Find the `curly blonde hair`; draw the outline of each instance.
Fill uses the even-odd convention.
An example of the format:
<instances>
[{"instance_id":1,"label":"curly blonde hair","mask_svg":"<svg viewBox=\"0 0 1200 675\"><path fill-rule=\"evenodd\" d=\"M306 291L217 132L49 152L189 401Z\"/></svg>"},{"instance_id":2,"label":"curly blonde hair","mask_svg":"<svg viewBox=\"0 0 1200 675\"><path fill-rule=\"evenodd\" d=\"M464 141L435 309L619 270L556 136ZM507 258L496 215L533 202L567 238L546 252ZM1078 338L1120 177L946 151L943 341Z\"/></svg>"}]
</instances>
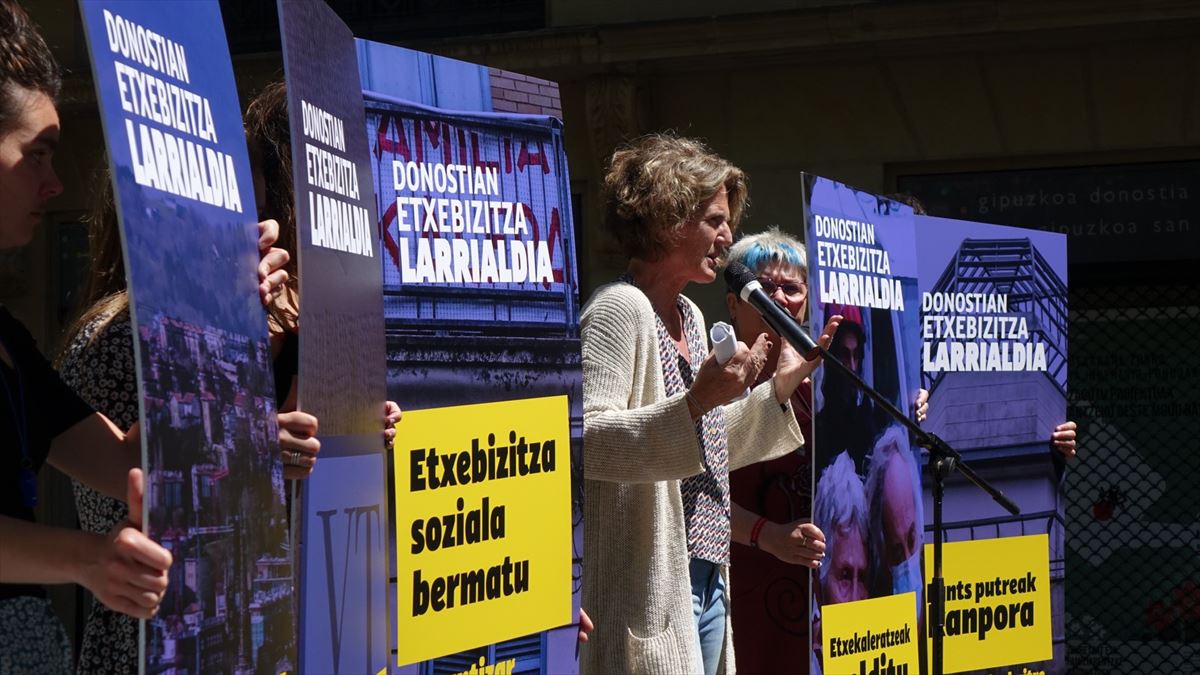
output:
<instances>
[{"instance_id":1,"label":"curly blonde hair","mask_svg":"<svg viewBox=\"0 0 1200 675\"><path fill-rule=\"evenodd\" d=\"M702 204L725 187L730 208L729 228L736 230L748 201L747 179L743 171L714 152L701 141L658 132L638 138L616 150L611 157L603 185L606 207L605 223L628 257L649 260L656 260L677 241L684 225L697 211Z\"/></svg>"}]
</instances>

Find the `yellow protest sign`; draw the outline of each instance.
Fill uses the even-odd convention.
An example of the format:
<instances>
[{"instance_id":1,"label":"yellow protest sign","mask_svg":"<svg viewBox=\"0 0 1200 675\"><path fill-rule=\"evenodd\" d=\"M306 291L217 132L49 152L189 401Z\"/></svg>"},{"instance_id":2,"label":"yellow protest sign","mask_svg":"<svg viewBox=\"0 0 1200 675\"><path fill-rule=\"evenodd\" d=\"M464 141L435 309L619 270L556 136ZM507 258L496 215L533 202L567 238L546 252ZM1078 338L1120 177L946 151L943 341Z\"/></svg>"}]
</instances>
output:
<instances>
[{"instance_id":1,"label":"yellow protest sign","mask_svg":"<svg viewBox=\"0 0 1200 675\"><path fill-rule=\"evenodd\" d=\"M917 675L919 663L915 592L823 606L821 612L823 644L823 674L830 675Z\"/></svg>"},{"instance_id":2,"label":"yellow protest sign","mask_svg":"<svg viewBox=\"0 0 1200 675\"><path fill-rule=\"evenodd\" d=\"M408 664L571 623L571 569L570 434L567 396L549 397L406 412L397 427L394 455L397 564L398 664Z\"/></svg>"},{"instance_id":3,"label":"yellow protest sign","mask_svg":"<svg viewBox=\"0 0 1200 675\"><path fill-rule=\"evenodd\" d=\"M943 546L943 576L945 580L947 601L943 662L945 674L1047 660L1053 656L1049 578L1049 547L1047 535L1043 534L950 543ZM925 545L925 578L927 585L932 577L933 546Z\"/></svg>"}]
</instances>

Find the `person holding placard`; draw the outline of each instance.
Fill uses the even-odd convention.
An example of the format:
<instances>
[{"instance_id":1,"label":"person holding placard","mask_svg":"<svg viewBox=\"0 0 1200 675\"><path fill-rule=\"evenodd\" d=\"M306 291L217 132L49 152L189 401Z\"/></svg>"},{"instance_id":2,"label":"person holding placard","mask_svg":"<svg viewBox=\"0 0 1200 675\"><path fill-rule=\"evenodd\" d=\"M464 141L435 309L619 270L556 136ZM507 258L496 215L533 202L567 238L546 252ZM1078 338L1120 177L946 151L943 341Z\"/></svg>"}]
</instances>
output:
<instances>
[{"instance_id":1,"label":"person holding placard","mask_svg":"<svg viewBox=\"0 0 1200 675\"><path fill-rule=\"evenodd\" d=\"M820 570L825 561L825 534L809 520L812 497L811 459L807 442L778 458L746 466L730 473L732 518L731 587L738 609L731 619L739 671L751 673L777 672L782 667L800 673L807 662L801 658L808 645L810 569ZM740 238L729 251L729 261L743 264L755 274L767 295L799 321L805 320L808 292L807 263L804 244L774 228ZM774 342L779 340L754 307L729 290L725 297L730 319L740 339L766 332ZM812 392L808 378L792 394L791 407L806 438L811 438ZM764 380L774 372L781 349L772 348L759 379Z\"/></svg>"},{"instance_id":2,"label":"person holding placard","mask_svg":"<svg viewBox=\"0 0 1200 675\"><path fill-rule=\"evenodd\" d=\"M280 452L286 480L305 480L314 470L319 452L318 419L307 413L295 410L298 357L298 297L296 293L295 222L291 205L291 170L285 98L281 82L267 87L249 106L246 118L260 218L269 213L278 216L281 223L277 244L289 253L286 281L267 307L272 360L276 383ZM134 424L137 415L136 388L128 298L110 178L106 174L96 194L100 196L89 218L92 269L83 298L88 307L68 333L67 345L61 360L65 378L85 399L123 425ZM79 669L96 674L137 672L137 623L99 603L89 613L80 650ZM101 532L125 516L123 505L75 481L76 504L84 529ZM386 443L394 437L400 408L388 401L383 437ZM280 522L277 526L282 533L287 524Z\"/></svg>"},{"instance_id":3,"label":"person holding placard","mask_svg":"<svg viewBox=\"0 0 1200 675\"><path fill-rule=\"evenodd\" d=\"M733 622L740 671L752 673L771 673L786 665L798 673L805 673L809 662L796 656L808 649L808 627L813 607L809 585L809 568L817 569L822 579L829 575L828 564L836 564L839 576L846 574L847 557L854 552L835 550L826 559L826 532L809 517L813 500L811 448L807 444L779 458L747 466L731 473L734 548L731 576L739 608ZM774 228L741 238L731 249L728 257L752 270L770 297L800 323L807 319L808 283L807 256L802 242ZM766 331L773 340L777 338L756 309L731 291L726 294L726 306L740 338ZM812 382L806 379L792 396L792 408L807 439L812 437ZM914 403L917 422L926 417L928 393L921 389ZM773 373L779 350L772 348L760 380ZM867 561L864 537L861 556L864 581ZM863 487L858 479L859 502Z\"/></svg>"},{"instance_id":4,"label":"person holding placard","mask_svg":"<svg viewBox=\"0 0 1200 675\"><path fill-rule=\"evenodd\" d=\"M136 424L138 415L137 384L134 362L132 323L111 182L105 171L96 192L97 200L88 219L91 264L88 282L83 294L84 311L67 332L64 350L57 363L65 383L90 405L126 430ZM79 667L82 671L98 675L137 672L137 622L97 602L89 612L81 643ZM284 463L285 478L305 478L311 473L320 448L317 419L306 413L295 411L277 414L281 454L297 458ZM126 505L73 479L76 507L83 530L103 533L126 517ZM172 515L172 527L183 528L182 514ZM277 524L282 532L287 523Z\"/></svg>"},{"instance_id":5,"label":"person holding placard","mask_svg":"<svg viewBox=\"0 0 1200 675\"><path fill-rule=\"evenodd\" d=\"M39 351L31 335L6 309L0 307L0 382L4 389L0 410L0 556L0 672L73 673L70 645L39 584L80 583L112 609L140 618L153 616L161 603L172 555L140 532L143 483L140 442L136 424L127 433L83 402L67 385ZM0 249L18 248L29 243L45 215L48 201L63 190L51 163L59 140L59 119L54 103L62 80L52 55L23 9L13 0L0 0ZM104 534L38 525L32 513L37 501L37 473L46 462L107 495L128 500L129 516ZM267 248L278 235L276 224L266 224L259 244L266 252L258 268L261 298L266 303L287 274L278 268L286 261L286 252Z\"/></svg>"},{"instance_id":6,"label":"person holding placard","mask_svg":"<svg viewBox=\"0 0 1200 675\"><path fill-rule=\"evenodd\" d=\"M284 269L289 273L283 289L268 306L268 325L280 411L292 411L296 409L299 360L299 326L300 312L298 250L298 233L295 212L293 170L286 84L281 80L265 86L248 105L244 120L260 219L268 216L282 222L278 244L292 255ZM315 459L302 452L284 457L286 479L304 478L311 472ZM395 424L401 420L402 412L397 402L385 401L383 415L383 436L385 444L390 447L396 435Z\"/></svg>"},{"instance_id":7,"label":"person holding placard","mask_svg":"<svg viewBox=\"0 0 1200 675\"><path fill-rule=\"evenodd\" d=\"M142 475L139 468L140 448L137 433L123 434L106 418L94 412L68 388L38 350L30 333L5 309L0 306L0 383L5 391L0 406L0 630L0 672L72 673L70 643L38 584L79 582L112 608L140 617L153 616L164 592L172 555L140 532ZM51 164L59 137L59 123L54 101L60 85L59 71L46 45L23 10L11 0L0 0L0 249L28 245L45 214L47 201L63 190ZM104 535L37 525L32 514L37 502L37 473L47 461L64 471L132 504L131 516Z\"/></svg>"}]
</instances>

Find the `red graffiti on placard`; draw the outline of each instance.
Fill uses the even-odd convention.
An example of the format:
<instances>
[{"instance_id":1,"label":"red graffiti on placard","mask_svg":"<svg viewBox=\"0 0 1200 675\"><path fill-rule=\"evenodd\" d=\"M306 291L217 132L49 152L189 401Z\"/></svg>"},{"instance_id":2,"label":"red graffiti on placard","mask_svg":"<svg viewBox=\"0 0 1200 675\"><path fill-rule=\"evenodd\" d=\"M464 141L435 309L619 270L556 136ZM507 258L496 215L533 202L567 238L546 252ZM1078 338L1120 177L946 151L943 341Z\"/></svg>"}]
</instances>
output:
<instances>
[{"instance_id":1,"label":"red graffiti on placard","mask_svg":"<svg viewBox=\"0 0 1200 675\"><path fill-rule=\"evenodd\" d=\"M536 165L541 166L543 174L549 174L550 170L549 161L540 141L537 141L537 153L529 151L528 142L522 141L517 161L517 166L518 170L523 171L530 165Z\"/></svg>"}]
</instances>

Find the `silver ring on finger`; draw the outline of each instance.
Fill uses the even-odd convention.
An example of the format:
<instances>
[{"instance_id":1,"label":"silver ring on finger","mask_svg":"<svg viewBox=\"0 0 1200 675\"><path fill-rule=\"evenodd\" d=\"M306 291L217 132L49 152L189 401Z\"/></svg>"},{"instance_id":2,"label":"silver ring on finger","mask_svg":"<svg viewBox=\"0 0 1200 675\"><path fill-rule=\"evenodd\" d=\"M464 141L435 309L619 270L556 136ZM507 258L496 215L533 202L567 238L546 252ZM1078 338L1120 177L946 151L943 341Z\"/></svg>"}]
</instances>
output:
<instances>
[{"instance_id":1,"label":"silver ring on finger","mask_svg":"<svg viewBox=\"0 0 1200 675\"><path fill-rule=\"evenodd\" d=\"M807 536L802 536L801 546L806 549L808 545L808 540Z\"/></svg>"}]
</instances>

